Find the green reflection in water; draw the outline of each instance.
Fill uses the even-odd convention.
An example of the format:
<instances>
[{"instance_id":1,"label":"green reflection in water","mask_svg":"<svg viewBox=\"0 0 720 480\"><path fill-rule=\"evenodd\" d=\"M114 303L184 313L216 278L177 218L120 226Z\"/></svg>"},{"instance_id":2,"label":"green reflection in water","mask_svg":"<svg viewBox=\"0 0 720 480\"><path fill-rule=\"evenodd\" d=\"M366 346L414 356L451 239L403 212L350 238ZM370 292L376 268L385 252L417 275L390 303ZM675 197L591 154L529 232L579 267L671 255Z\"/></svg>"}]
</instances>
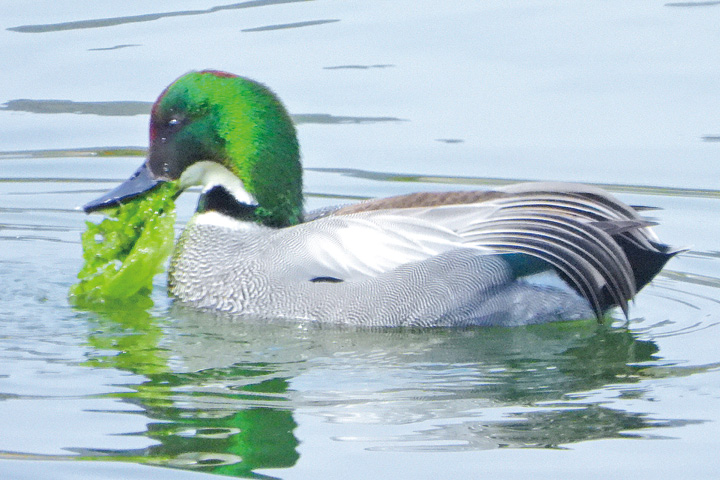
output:
<instances>
[{"instance_id":1,"label":"green reflection in water","mask_svg":"<svg viewBox=\"0 0 720 480\"><path fill-rule=\"evenodd\" d=\"M119 369L144 376L146 381L138 385L129 385L135 392L112 395L144 408L146 416L157 421L148 425L148 431L139 434L157 441L157 445L140 450L114 451L81 451L84 460L116 460L197 470L246 478L270 478L253 472L257 469L290 467L300 458L296 450L298 442L292 433L297 426L289 409L251 406L236 402L236 408L229 408L228 400L244 400L281 402L288 386L287 379L277 376L271 365L245 365L223 369L212 369L184 374L172 372L169 366L170 352L162 346L164 323L149 313L154 303L147 297L138 295L127 301L94 306L96 317L87 341L97 352L87 361L87 366ZM183 395L182 391L191 386L202 389L209 383L230 380L243 384L219 406L212 401L215 394L211 392Z\"/></svg>"}]
</instances>

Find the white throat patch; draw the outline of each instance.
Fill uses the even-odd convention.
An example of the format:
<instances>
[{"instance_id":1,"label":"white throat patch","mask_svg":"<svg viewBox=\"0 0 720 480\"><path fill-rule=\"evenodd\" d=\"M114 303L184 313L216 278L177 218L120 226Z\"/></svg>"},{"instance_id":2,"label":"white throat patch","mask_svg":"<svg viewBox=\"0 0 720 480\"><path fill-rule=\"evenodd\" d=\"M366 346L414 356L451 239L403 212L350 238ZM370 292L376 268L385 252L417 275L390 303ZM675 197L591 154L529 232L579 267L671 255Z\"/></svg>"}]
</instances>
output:
<instances>
[{"instance_id":1,"label":"white throat patch","mask_svg":"<svg viewBox=\"0 0 720 480\"><path fill-rule=\"evenodd\" d=\"M242 181L225 167L218 163L210 161L201 161L193 164L184 171L180 178L180 188L183 189L193 186L202 186L204 193L216 186L221 186L234 196L239 202L249 205L257 205L257 201L247 192Z\"/></svg>"}]
</instances>

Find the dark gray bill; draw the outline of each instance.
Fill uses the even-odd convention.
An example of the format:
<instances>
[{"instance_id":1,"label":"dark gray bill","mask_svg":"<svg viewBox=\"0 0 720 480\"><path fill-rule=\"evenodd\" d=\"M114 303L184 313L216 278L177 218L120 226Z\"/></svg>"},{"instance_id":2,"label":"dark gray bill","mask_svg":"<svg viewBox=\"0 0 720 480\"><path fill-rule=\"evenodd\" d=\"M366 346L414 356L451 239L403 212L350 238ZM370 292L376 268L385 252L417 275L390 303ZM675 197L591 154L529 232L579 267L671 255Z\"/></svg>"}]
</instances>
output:
<instances>
[{"instance_id":1,"label":"dark gray bill","mask_svg":"<svg viewBox=\"0 0 720 480\"><path fill-rule=\"evenodd\" d=\"M83 206L83 210L88 213L103 209L120 205L123 200L129 200L146 192L163 182L152 177L152 175L146 163L143 163L133 175L124 182L109 192Z\"/></svg>"}]
</instances>

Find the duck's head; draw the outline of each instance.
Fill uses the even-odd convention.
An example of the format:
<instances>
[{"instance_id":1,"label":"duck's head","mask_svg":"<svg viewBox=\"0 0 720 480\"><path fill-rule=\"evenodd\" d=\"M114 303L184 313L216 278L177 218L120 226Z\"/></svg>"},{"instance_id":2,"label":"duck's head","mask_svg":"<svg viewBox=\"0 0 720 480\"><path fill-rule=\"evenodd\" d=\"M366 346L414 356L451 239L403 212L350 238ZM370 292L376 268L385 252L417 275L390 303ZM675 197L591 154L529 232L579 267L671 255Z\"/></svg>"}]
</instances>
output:
<instances>
[{"instance_id":1,"label":"duck's head","mask_svg":"<svg viewBox=\"0 0 720 480\"><path fill-rule=\"evenodd\" d=\"M248 79L220 71L202 71L185 74L167 87L153 105L150 122L150 144L147 160L128 180L110 192L84 206L86 212L103 209L144 194L163 181L176 181L181 191L196 184L204 188L199 210L213 209L271 226L288 226L302 221L302 175L296 131L288 113L276 96L267 87Z\"/></svg>"}]
</instances>

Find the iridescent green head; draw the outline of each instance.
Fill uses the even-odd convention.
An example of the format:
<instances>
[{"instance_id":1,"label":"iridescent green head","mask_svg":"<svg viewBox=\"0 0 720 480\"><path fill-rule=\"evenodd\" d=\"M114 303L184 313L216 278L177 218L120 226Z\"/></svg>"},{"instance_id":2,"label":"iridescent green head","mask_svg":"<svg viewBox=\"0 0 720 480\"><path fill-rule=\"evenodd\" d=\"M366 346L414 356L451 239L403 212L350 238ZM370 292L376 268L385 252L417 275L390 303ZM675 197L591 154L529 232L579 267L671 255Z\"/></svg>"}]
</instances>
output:
<instances>
[{"instance_id":1,"label":"iridescent green head","mask_svg":"<svg viewBox=\"0 0 720 480\"><path fill-rule=\"evenodd\" d=\"M179 180L180 189L202 184L207 197L199 208L223 208L222 203L236 201L237 205L229 205L225 212L242 212L243 217L270 226L280 227L299 223L302 218L302 175L296 131L288 113L276 96L265 86L251 80L223 72L210 70L185 74L167 87L154 104L151 115L149 156L145 164L129 181L141 184L141 188L158 181ZM121 200L117 192L85 206L90 211Z\"/></svg>"}]
</instances>

